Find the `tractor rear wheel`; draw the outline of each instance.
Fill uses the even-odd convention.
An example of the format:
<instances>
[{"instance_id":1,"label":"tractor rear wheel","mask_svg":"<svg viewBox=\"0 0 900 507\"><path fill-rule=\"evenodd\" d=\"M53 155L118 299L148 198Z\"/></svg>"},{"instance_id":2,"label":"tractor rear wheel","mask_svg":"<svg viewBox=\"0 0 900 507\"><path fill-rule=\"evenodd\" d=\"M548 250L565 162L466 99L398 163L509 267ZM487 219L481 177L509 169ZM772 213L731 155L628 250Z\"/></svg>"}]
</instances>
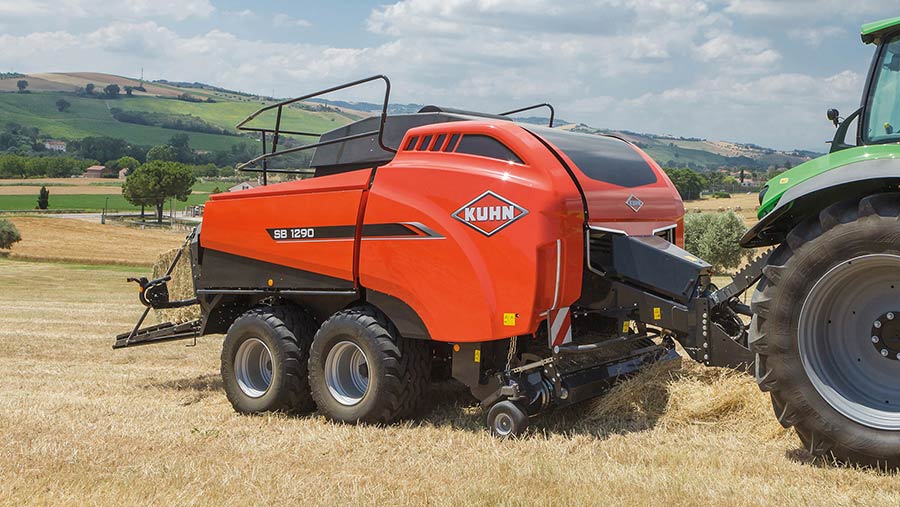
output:
<instances>
[{"instance_id":1,"label":"tractor rear wheel","mask_svg":"<svg viewBox=\"0 0 900 507\"><path fill-rule=\"evenodd\" d=\"M309 362L309 376L312 395L321 411L330 419L341 422L390 423L413 414L423 401L431 371L431 350L428 342L403 338L392 323L381 313L370 307L357 307L338 312L329 318L317 332L311 348Z\"/></svg>"},{"instance_id":2,"label":"tractor rear wheel","mask_svg":"<svg viewBox=\"0 0 900 507\"><path fill-rule=\"evenodd\" d=\"M253 414L278 411L295 414L308 413L315 410L315 404L310 394L307 369L308 352L316 326L312 318L299 308L290 306L265 306L251 309L238 318L230 327L226 335L221 356L221 373L226 394L236 412Z\"/></svg>"},{"instance_id":3,"label":"tractor rear wheel","mask_svg":"<svg viewBox=\"0 0 900 507\"><path fill-rule=\"evenodd\" d=\"M813 455L831 455L839 460L880 467L900 467L900 219L900 193L875 195L827 207L818 216L797 225L772 255L753 297L750 347L756 354L756 379L761 390L770 392L775 415L784 427L794 427L805 447Z\"/></svg>"}]
</instances>

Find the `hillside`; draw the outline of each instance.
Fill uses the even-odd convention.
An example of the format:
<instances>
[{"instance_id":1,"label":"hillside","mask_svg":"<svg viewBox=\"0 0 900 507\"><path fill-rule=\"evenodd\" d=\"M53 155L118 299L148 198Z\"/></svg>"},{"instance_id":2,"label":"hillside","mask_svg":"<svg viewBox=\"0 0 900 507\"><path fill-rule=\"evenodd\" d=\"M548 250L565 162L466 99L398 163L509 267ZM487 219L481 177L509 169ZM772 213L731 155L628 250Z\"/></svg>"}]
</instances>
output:
<instances>
[{"instance_id":1,"label":"hillside","mask_svg":"<svg viewBox=\"0 0 900 507\"><path fill-rule=\"evenodd\" d=\"M78 73L44 73L0 79L0 119L37 128L47 137L71 140L92 136L105 136L121 138L135 145L147 146L166 143L174 134L184 131L190 136L192 149L208 151L224 151L242 143L258 143L257 136L238 135L233 126L259 107L277 100L200 83L165 81L147 82L114 75L82 72ZM565 120L557 119L556 124L561 128L593 134L611 134L630 139L665 167L689 167L699 170L746 166L756 170L797 165L817 155L803 151L786 152L741 143L680 138L597 128L583 124L566 124ZM324 132L346 123L379 112L381 104L314 99L308 103L295 104L286 110L282 120L284 129L316 132ZM389 111L396 114L415 112L423 106L416 104L390 104ZM104 97L102 89L112 83L121 88L120 97L113 99ZM259 117L252 125L274 125L274 113ZM528 123L545 123L548 119L538 116L516 118ZM18 79L28 80L28 93L16 93ZM61 98L72 104L63 113L57 110L56 103ZM83 91L91 82L95 87L94 95L88 95ZM134 88L130 97L125 95L125 86Z\"/></svg>"},{"instance_id":2,"label":"hillside","mask_svg":"<svg viewBox=\"0 0 900 507\"><path fill-rule=\"evenodd\" d=\"M92 136L106 136L124 139L132 144L149 146L166 143L175 133L185 132L190 136L192 149L209 151L223 151L238 143L258 142L256 136L239 135L233 126L267 102L258 98L205 89L183 88L161 83L143 82L144 92L135 90L132 97L125 96L124 86L141 87L140 81L112 75L91 73L51 73L27 75L23 78L0 79L0 117L5 121L37 128L47 137L71 140ZM352 114L333 107L286 108L282 121L282 127L293 130L323 132L363 116L359 113ZM115 116L117 111L153 114L143 116L162 124L188 120L207 130L222 133L210 133L122 121ZM102 91L108 84L116 84L122 89L117 99L107 98ZM274 124L274 114L265 114L250 124L257 126ZM28 80L28 93L15 93L18 79ZM61 113L57 108L56 103L62 98L71 105ZM88 95L82 91L90 83L95 85L94 95Z\"/></svg>"}]
</instances>

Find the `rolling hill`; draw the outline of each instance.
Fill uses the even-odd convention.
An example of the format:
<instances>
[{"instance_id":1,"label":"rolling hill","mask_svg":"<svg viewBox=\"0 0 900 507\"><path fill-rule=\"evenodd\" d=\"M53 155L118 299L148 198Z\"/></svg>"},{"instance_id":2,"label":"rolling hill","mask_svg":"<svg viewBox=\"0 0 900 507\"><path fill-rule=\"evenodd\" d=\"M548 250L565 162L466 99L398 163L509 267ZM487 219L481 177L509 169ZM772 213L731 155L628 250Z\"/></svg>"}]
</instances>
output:
<instances>
[{"instance_id":1,"label":"rolling hill","mask_svg":"<svg viewBox=\"0 0 900 507\"><path fill-rule=\"evenodd\" d=\"M142 86L139 81L112 75L91 73L49 73L29 75L21 78L0 79L0 119L39 129L47 137L70 140L93 136L106 136L120 138L137 145L165 144L179 129L125 122L115 118L116 109L128 112L154 113L156 118L184 118L188 116L225 131L221 134L187 131L194 149L210 151L223 151L238 143L256 142L256 137L239 136L233 126L262 106L272 102L227 92L193 88L185 88L159 83L143 83L144 92L134 90L132 98L124 94L124 86ZM283 128L294 130L322 132L364 116L360 113L349 113L337 108L317 106L291 107L285 110L282 120ZM109 84L117 84L122 91L117 99L106 98L101 90ZM251 124L256 126L274 123L274 114L263 114ZM18 79L28 80L28 93L15 93ZM63 113L57 109L56 102L65 99L70 105ZM88 96L82 91L88 83L94 83L96 92Z\"/></svg>"},{"instance_id":2,"label":"rolling hill","mask_svg":"<svg viewBox=\"0 0 900 507\"><path fill-rule=\"evenodd\" d=\"M92 136L107 136L121 138L132 144L146 146L166 143L184 122L195 124L193 129L182 127L190 137L191 147L198 150L224 151L239 143L257 143L257 138L239 134L233 126L259 107L277 100L199 83L165 81L147 82L109 74L79 72L75 73L43 73L0 78L0 119L39 129L47 137L71 140ZM612 134L632 141L663 165L669 167L689 167L699 170L746 166L756 170L797 165L818 154L800 151L784 152L742 143L680 138L597 128L583 124L567 124L562 120L556 120L560 128L594 134ZM379 112L380 104L315 99L308 103L296 104L285 110L281 124L287 129L314 132L324 132L346 123ZM417 104L390 104L391 113L410 113L422 107ZM102 89L111 84L117 84L122 91L118 99L105 98ZM253 126L274 125L274 112L255 119ZM27 79L29 93L17 93L17 81ZM518 120L533 123L546 123L546 118L531 116ZM72 104L63 112L58 111L56 104L60 98ZM96 90L92 96L83 92L90 82ZM123 93L126 86L135 88L129 98ZM134 117L149 124L134 123Z\"/></svg>"}]
</instances>

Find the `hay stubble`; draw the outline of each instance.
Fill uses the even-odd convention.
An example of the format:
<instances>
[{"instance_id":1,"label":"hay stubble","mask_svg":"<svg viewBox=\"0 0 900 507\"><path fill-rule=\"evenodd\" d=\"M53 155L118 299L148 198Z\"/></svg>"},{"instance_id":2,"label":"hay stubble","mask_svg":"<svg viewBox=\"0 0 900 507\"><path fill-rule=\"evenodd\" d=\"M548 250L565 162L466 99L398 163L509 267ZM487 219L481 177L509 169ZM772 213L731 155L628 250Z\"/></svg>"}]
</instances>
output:
<instances>
[{"instance_id":1,"label":"hay stubble","mask_svg":"<svg viewBox=\"0 0 900 507\"><path fill-rule=\"evenodd\" d=\"M105 505L238 505L272 503L311 505L892 505L900 504L900 486L895 475L810 463L793 436L774 422L766 399L748 377L721 370L708 370L686 362L681 370L657 368L616 388L609 396L590 405L538 418L529 437L511 443L494 440L481 429L482 415L465 393L449 385L437 386L432 410L421 420L388 427L335 425L317 415L294 418L278 415L254 417L236 416L225 399L218 376L219 336L203 337L194 349L180 342L116 351L110 350L113 335L129 328L139 311L133 287L123 284L120 270L0 260L0 491L0 504Z\"/></svg>"}]
</instances>

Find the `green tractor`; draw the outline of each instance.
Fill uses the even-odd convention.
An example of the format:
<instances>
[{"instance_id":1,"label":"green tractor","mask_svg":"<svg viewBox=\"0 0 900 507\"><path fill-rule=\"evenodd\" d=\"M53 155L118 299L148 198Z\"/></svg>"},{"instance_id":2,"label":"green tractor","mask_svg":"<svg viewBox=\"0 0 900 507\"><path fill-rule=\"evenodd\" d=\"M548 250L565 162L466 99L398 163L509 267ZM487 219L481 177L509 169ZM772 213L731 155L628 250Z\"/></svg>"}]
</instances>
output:
<instances>
[{"instance_id":1,"label":"green tractor","mask_svg":"<svg viewBox=\"0 0 900 507\"><path fill-rule=\"evenodd\" d=\"M777 246L768 258L752 301L749 347L756 355L756 377L759 387L770 394L776 416L783 427L794 427L801 441L812 455L830 455L839 460L890 468L900 466L900 17L863 25L862 42L877 46L860 108L843 119L834 108L827 115L837 128L829 154L798 166L769 181L760 194L759 223L740 240L743 247ZM856 139L847 139L851 125L856 125Z\"/></svg>"}]
</instances>

